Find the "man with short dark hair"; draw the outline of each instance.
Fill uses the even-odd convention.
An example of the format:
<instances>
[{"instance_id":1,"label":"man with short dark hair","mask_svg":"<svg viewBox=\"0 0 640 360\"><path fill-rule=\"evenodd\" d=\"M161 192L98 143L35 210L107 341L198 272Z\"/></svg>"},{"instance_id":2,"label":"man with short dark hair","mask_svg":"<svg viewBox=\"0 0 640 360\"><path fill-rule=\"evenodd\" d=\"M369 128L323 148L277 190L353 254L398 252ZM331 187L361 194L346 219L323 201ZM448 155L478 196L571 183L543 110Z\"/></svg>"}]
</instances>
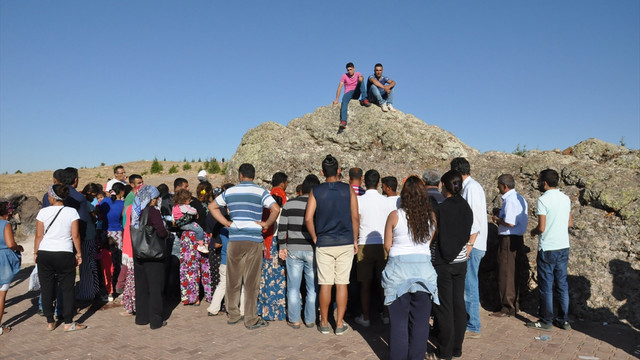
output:
<instances>
[{"instance_id":1,"label":"man with short dark hair","mask_svg":"<svg viewBox=\"0 0 640 360\"><path fill-rule=\"evenodd\" d=\"M386 264L387 256L383 244L383 236L388 215L396 208L385 197L378 193L377 189L380 182L380 176L377 170L371 169L366 172L364 177L366 189L365 195L357 197L359 214L359 229L357 261L357 278L360 284L360 295L362 314L355 318L355 322L365 327L370 327L370 310L371 296L374 288L372 284L380 284L382 280L382 272ZM385 314L382 318L384 323L388 323L388 312L385 306Z\"/></svg>"},{"instance_id":2,"label":"man with short dark hair","mask_svg":"<svg viewBox=\"0 0 640 360\"><path fill-rule=\"evenodd\" d=\"M393 176L386 176L381 179L381 189L383 195L387 196L388 202L392 205L393 209L398 209L400 205L400 197L397 193L397 189L398 183L397 178Z\"/></svg>"},{"instance_id":3,"label":"man with short dark hair","mask_svg":"<svg viewBox=\"0 0 640 360\"><path fill-rule=\"evenodd\" d=\"M361 188L363 172L360 168L355 167L349 169L349 183L355 192L358 196L362 195L365 193L365 189Z\"/></svg>"},{"instance_id":4,"label":"man with short dark hair","mask_svg":"<svg viewBox=\"0 0 640 360\"><path fill-rule=\"evenodd\" d=\"M364 106L370 106L369 100L366 97L366 82L364 82L364 78L361 73L355 71L354 63L350 62L346 64L347 73L343 74L340 80L335 99L332 104L336 105L337 104L343 85L344 87L344 94L342 98L340 116L340 123L339 125L340 129L346 129L348 117L348 105L351 99L360 99L360 104Z\"/></svg>"},{"instance_id":5,"label":"man with short dark hair","mask_svg":"<svg viewBox=\"0 0 640 360\"><path fill-rule=\"evenodd\" d=\"M552 330L552 323L565 330L572 329L568 321L569 299L569 288L567 278L567 269L570 246L568 228L572 226L571 205L571 200L558 189L559 175L555 170L547 169L541 172L538 179L538 189L544 194L537 200L536 213L538 217L538 225L530 231L531 236L539 235L538 254L536 260L540 301L540 320L526 323L527 327L548 331ZM554 321L554 302L553 296L554 282L556 286L556 293L558 305L558 313Z\"/></svg>"},{"instance_id":6,"label":"man with short dark hair","mask_svg":"<svg viewBox=\"0 0 640 360\"><path fill-rule=\"evenodd\" d=\"M246 328L251 330L268 326L268 322L257 315L257 301L259 292L263 254L263 242L262 231L268 229L276 220L280 212L280 208L268 191L254 183L255 169L252 164L244 163L239 167L238 176L239 184L226 190L209 204L209 210L215 219L229 229L229 241L227 251L227 285L225 297L228 314L228 324L233 325L243 320L239 308L241 288L243 284L245 290L244 313L244 323ZM266 221L262 221L262 208L270 209L270 215ZM231 221L225 218L220 209L226 206L229 210Z\"/></svg>"},{"instance_id":7,"label":"man with short dark hair","mask_svg":"<svg viewBox=\"0 0 640 360\"><path fill-rule=\"evenodd\" d=\"M396 82L388 77L383 76L383 67L381 63L377 63L374 67L374 74L369 76L368 81L368 97L370 101L380 106L383 112L392 111L396 111L392 104L393 102L393 90L396 85Z\"/></svg>"},{"instance_id":8,"label":"man with short dark hair","mask_svg":"<svg viewBox=\"0 0 640 360\"><path fill-rule=\"evenodd\" d=\"M287 313L289 326L299 329L301 321L301 295L300 288L303 276L306 284L306 294L304 310L304 323L307 328L315 327L316 320L316 293L315 286L316 278L314 264L314 245L311 237L304 222L305 211L311 190L320 183L318 177L312 174L305 178L301 187L302 195L288 201L283 207L279 222L277 238L280 251L280 257L286 259L287 289Z\"/></svg>"},{"instance_id":9,"label":"man with short dark hair","mask_svg":"<svg viewBox=\"0 0 640 360\"><path fill-rule=\"evenodd\" d=\"M132 205L135 199L135 197L138 192L140 188L144 183L142 176L137 174L134 174L130 175L128 180L130 185L132 189L129 193L125 198L124 209L125 209L130 205Z\"/></svg>"},{"instance_id":10,"label":"man with short dark hair","mask_svg":"<svg viewBox=\"0 0 640 360\"><path fill-rule=\"evenodd\" d=\"M339 168L338 161L332 155L327 155L322 163L322 173L326 178L326 182L315 187L310 194L305 214L305 224L316 246L316 258L318 273L318 283L320 287L320 299L321 319L317 329L323 334L329 334L328 312L331 301L332 289L335 284L337 310L335 335L343 335L349 328L343 321L347 304L348 294L349 274L352 266L354 254L357 254L357 249L359 222L357 197L350 185L338 181Z\"/></svg>"},{"instance_id":11,"label":"man with short dark hair","mask_svg":"<svg viewBox=\"0 0 640 360\"><path fill-rule=\"evenodd\" d=\"M492 221L498 226L499 242L497 255L498 271L498 288L501 305L501 309L488 315L495 317L503 317L514 316L518 310L518 272L517 260L521 254L524 245L523 236L526 231L528 219L527 215L528 207L526 201L515 189L515 180L511 174L501 174L498 179L498 188L503 201L499 214L492 216Z\"/></svg>"},{"instance_id":12,"label":"man with short dark hair","mask_svg":"<svg viewBox=\"0 0 640 360\"><path fill-rule=\"evenodd\" d=\"M121 165L117 165L119 166L115 166L113 170L114 174L114 178L111 179L105 184L104 191L108 193L112 188L113 184L117 182L119 182L125 185L127 184L125 180L126 178L126 171L125 171L123 166Z\"/></svg>"},{"instance_id":13,"label":"man with short dark hair","mask_svg":"<svg viewBox=\"0 0 640 360\"><path fill-rule=\"evenodd\" d=\"M441 203L445 200L444 196L440 193L440 181L441 175L434 169L429 169L422 175L422 179L426 185L428 194L431 202L432 209L435 209L436 206Z\"/></svg>"},{"instance_id":14,"label":"man with short dark hair","mask_svg":"<svg viewBox=\"0 0 640 360\"><path fill-rule=\"evenodd\" d=\"M481 325L479 310L479 293L478 272L481 261L486 251L488 228L485 193L481 185L474 179L470 175L470 164L464 157L459 157L452 160L450 164L451 170L455 170L461 173L463 181L462 197L467 201L473 212L473 222L469 239L467 245L467 255L468 257L464 296L466 309L469 316L467 324L467 329L465 337L473 339L481 337L480 331Z\"/></svg>"}]
</instances>

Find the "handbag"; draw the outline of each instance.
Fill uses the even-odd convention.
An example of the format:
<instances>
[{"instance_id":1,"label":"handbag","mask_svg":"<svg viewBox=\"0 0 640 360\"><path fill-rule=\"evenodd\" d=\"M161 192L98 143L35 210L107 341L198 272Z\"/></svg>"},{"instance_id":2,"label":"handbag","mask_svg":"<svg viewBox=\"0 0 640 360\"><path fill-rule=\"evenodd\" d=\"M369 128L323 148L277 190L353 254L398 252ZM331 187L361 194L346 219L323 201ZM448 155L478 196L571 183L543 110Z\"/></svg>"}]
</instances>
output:
<instances>
[{"instance_id":1,"label":"handbag","mask_svg":"<svg viewBox=\"0 0 640 360\"><path fill-rule=\"evenodd\" d=\"M29 280L29 284L28 291L35 291L40 290L40 284L38 274L38 268L36 263L33 270L30 275Z\"/></svg>"},{"instance_id":2,"label":"handbag","mask_svg":"<svg viewBox=\"0 0 640 360\"><path fill-rule=\"evenodd\" d=\"M147 207L142 212L139 223L139 228L135 229L134 225L130 226L131 239L134 257L139 260L162 260L165 256L165 247L164 240L158 236L154 227L147 224L147 221L149 208Z\"/></svg>"}]
</instances>

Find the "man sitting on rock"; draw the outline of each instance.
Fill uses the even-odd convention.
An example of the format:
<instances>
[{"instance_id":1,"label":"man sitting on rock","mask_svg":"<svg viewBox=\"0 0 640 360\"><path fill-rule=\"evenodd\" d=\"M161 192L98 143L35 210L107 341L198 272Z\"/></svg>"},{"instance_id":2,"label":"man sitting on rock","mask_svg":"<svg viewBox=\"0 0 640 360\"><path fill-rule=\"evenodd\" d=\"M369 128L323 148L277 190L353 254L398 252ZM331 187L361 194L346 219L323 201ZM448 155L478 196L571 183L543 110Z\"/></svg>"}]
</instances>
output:
<instances>
[{"instance_id":1,"label":"man sitting on rock","mask_svg":"<svg viewBox=\"0 0 640 360\"><path fill-rule=\"evenodd\" d=\"M378 63L374 67L374 74L368 77L368 99L381 107L382 111L386 112L389 111L396 111L392 104L393 102L393 90L396 84L396 82L387 77L383 76L383 68L382 64Z\"/></svg>"},{"instance_id":2,"label":"man sitting on rock","mask_svg":"<svg viewBox=\"0 0 640 360\"><path fill-rule=\"evenodd\" d=\"M363 77L360 72L356 72L353 62L350 62L346 64L347 73L343 74L340 80L335 99L332 104L337 105L343 84L344 86L344 94L342 98L340 117L340 129L346 128L348 116L348 105L351 99L360 99L360 104L364 106L370 106L369 100L366 97L366 84Z\"/></svg>"}]
</instances>

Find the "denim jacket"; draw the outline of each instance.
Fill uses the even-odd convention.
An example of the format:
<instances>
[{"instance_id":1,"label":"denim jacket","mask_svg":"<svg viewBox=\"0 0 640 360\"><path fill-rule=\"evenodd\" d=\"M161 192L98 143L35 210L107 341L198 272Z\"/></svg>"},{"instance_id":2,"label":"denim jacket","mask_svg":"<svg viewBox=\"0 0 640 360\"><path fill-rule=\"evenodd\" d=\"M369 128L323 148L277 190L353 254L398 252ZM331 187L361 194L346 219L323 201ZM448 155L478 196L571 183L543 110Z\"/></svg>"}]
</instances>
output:
<instances>
[{"instance_id":1,"label":"denim jacket","mask_svg":"<svg viewBox=\"0 0 640 360\"><path fill-rule=\"evenodd\" d=\"M430 294L434 303L439 305L439 301L437 287L437 274L431 262L430 256L422 254L409 254L389 257L385 268L382 274L382 286L384 290L384 305L389 305L398 298L406 293L422 292L426 292Z\"/></svg>"}]
</instances>

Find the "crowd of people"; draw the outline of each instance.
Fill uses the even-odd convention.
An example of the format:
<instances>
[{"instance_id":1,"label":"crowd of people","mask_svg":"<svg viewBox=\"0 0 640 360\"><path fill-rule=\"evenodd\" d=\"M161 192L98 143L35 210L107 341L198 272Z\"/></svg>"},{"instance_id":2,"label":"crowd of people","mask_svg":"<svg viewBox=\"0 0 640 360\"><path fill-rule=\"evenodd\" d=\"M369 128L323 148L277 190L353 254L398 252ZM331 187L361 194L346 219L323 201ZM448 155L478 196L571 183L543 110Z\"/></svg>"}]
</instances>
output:
<instances>
[{"instance_id":1,"label":"crowd of people","mask_svg":"<svg viewBox=\"0 0 640 360\"><path fill-rule=\"evenodd\" d=\"M368 328L379 314L379 321L390 326L390 359L423 359L427 351L427 340L431 337L438 358L461 357L463 340L482 336L479 312L478 268L486 250L488 226L486 200L482 186L470 176L470 163L464 158L454 158L443 176L431 168L421 176L412 175L403 180L401 193L397 195L398 181L394 176L383 177L375 170L350 169L348 183L344 182L338 160L329 154L320 163L324 183L314 174L307 175L291 200L287 197L288 176L281 172L273 174L270 191L254 183L255 168L246 162L238 168L238 183L214 187L202 176L193 196L188 180L176 178L171 193L167 185L147 186L140 175L127 176L122 165L114 168L114 178L103 186L91 183L78 193L78 171L74 168L56 170L37 217L34 253L41 290L41 310L50 332L63 322L65 332L84 330L88 326L72 321L79 304L97 300L105 302L118 301L123 307L122 315L135 317L135 323L157 329L167 325L166 304L175 301L186 306L199 306L203 300L211 304L207 309L209 317L226 313L229 326L242 322L249 331L268 326L270 321L283 320L293 329L316 327L320 333L341 335L351 329L344 319L348 311L357 325ZM543 193L536 205L538 224L529 235L540 235L537 261L540 291L540 321L526 323L527 327L550 331L553 324L568 331L568 292L566 270L569 252L570 200L558 190L558 173L548 168L540 173L538 184ZM501 174L496 180L504 205L490 218L498 227L500 238L498 257L501 308L490 316L511 317L518 311L516 257L522 248L527 225L528 204L515 190L515 180L511 174ZM4 241L0 241L0 311L10 282L19 267L20 246L15 243L9 220L12 210L9 203L0 203L0 225ZM148 257L137 239L149 236L161 244L161 257ZM554 293L560 304L556 318L553 312ZM80 280L75 283L76 267L80 267ZM0 326L0 336L11 328Z\"/></svg>"}]
</instances>

